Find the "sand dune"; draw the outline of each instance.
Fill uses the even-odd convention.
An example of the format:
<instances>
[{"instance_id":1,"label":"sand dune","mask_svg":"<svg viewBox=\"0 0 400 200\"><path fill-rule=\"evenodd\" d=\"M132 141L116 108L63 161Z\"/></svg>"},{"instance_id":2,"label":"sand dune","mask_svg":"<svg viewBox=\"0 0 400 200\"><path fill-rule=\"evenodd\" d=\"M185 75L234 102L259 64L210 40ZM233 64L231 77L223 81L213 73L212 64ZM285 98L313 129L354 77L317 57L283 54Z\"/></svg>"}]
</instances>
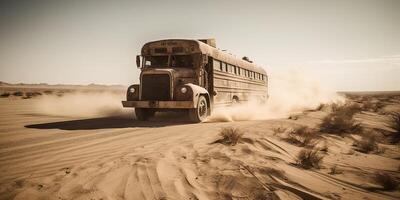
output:
<instances>
[{"instance_id":1,"label":"sand dune","mask_svg":"<svg viewBox=\"0 0 400 200\"><path fill-rule=\"evenodd\" d=\"M318 169L305 170L296 166L296 155L302 148L285 141L272 130L277 127L294 127L300 124L306 124L312 127L318 126L322 118L327 115L326 111L310 111L299 115L297 120L279 119L217 123L187 124L181 120L166 120L167 116L156 118L148 122L140 122L124 117L101 117L85 118L50 116L40 114L32 105L39 99L23 100L1 99L0 134L0 194L1 199L362 199L399 199L400 195L398 191L384 192L373 182L373 171L383 171L398 174L400 164L398 147L391 145L385 145L386 151L380 154L366 154L354 151L348 138L325 135L323 139L329 148L324 157L322 167ZM225 127L235 127L244 131L243 137L236 146L214 143L219 137L218 132ZM366 112L357 116L367 125L376 127L384 126L385 116ZM329 169L336 164L342 173L330 174Z\"/></svg>"}]
</instances>

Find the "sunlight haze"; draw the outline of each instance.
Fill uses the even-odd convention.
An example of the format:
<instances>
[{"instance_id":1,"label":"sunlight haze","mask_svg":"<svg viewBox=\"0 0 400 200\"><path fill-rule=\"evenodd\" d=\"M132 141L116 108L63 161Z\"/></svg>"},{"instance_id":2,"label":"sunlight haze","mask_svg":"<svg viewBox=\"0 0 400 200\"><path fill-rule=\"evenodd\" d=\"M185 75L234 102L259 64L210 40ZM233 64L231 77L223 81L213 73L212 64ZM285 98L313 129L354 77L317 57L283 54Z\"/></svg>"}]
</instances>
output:
<instances>
[{"instance_id":1,"label":"sunlight haze","mask_svg":"<svg viewBox=\"0 0 400 200\"><path fill-rule=\"evenodd\" d=\"M400 90L400 82L400 1L396 0L288 1L269 1L1 1L0 6L0 80L11 83L90 84L120 84L127 85L138 82L139 71L135 64L135 55L139 54L141 46L148 41L169 38L215 38L219 49L225 49L239 57L247 56L266 69L272 81L275 75L288 73L293 70L301 72L336 90Z\"/></svg>"}]
</instances>

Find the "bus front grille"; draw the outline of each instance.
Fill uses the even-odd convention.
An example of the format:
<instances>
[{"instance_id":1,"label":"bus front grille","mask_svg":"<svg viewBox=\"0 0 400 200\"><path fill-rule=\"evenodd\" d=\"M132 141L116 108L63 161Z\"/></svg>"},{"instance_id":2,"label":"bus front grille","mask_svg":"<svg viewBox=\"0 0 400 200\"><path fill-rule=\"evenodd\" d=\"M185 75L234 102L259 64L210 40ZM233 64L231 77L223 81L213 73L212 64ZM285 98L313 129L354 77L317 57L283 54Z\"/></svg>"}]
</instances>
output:
<instances>
[{"instance_id":1,"label":"bus front grille","mask_svg":"<svg viewBox=\"0 0 400 200\"><path fill-rule=\"evenodd\" d=\"M161 100L159 101L167 100L171 100L170 93L171 95L170 83L170 79L168 74L147 74L142 76L142 83L141 100Z\"/></svg>"}]
</instances>

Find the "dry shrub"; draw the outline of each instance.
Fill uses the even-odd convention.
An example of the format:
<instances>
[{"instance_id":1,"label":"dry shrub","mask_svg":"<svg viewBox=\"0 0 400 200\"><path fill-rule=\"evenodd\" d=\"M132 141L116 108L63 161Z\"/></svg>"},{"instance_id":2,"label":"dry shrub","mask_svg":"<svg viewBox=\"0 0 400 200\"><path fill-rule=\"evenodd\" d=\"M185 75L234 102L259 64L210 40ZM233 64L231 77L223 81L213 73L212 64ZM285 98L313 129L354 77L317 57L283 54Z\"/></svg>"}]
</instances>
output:
<instances>
[{"instance_id":1,"label":"dry shrub","mask_svg":"<svg viewBox=\"0 0 400 200\"><path fill-rule=\"evenodd\" d=\"M23 96L24 94L24 93L20 91L17 91L13 93L13 96Z\"/></svg>"},{"instance_id":2,"label":"dry shrub","mask_svg":"<svg viewBox=\"0 0 400 200\"><path fill-rule=\"evenodd\" d=\"M306 146L313 145L315 140L316 140L316 135L315 131L310 128L306 126L299 126L289 132L287 137L286 140L291 143L300 146Z\"/></svg>"},{"instance_id":3,"label":"dry shrub","mask_svg":"<svg viewBox=\"0 0 400 200\"><path fill-rule=\"evenodd\" d=\"M375 177L375 182L381 186L382 186L383 190L385 190L389 191L397 189L399 182L396 178L391 175L387 173L376 173L374 179Z\"/></svg>"},{"instance_id":4,"label":"dry shrub","mask_svg":"<svg viewBox=\"0 0 400 200\"><path fill-rule=\"evenodd\" d=\"M42 93L38 92L26 92L25 95L26 96L22 98L28 99L33 97L42 95Z\"/></svg>"},{"instance_id":5,"label":"dry shrub","mask_svg":"<svg viewBox=\"0 0 400 200\"><path fill-rule=\"evenodd\" d=\"M341 135L345 133L349 133L353 132L361 130L360 129L360 127L358 123L357 124L353 118L353 116L358 112L360 112L360 107L356 104L343 104L345 105L332 104L332 111L330 114L323 118L322 122L320 126L320 131L333 134L337 134Z\"/></svg>"},{"instance_id":6,"label":"dry shrub","mask_svg":"<svg viewBox=\"0 0 400 200\"><path fill-rule=\"evenodd\" d=\"M321 163L324 156L318 149L303 149L298 153L297 158L297 164L301 167L305 169L316 168L318 169L319 168Z\"/></svg>"},{"instance_id":7,"label":"dry shrub","mask_svg":"<svg viewBox=\"0 0 400 200\"><path fill-rule=\"evenodd\" d=\"M363 102L362 109L362 110L366 111L377 112L384 107L384 104L380 101L372 100L367 101Z\"/></svg>"},{"instance_id":8,"label":"dry shrub","mask_svg":"<svg viewBox=\"0 0 400 200\"><path fill-rule=\"evenodd\" d=\"M7 92L5 92L1 94L0 97L2 98L6 98L10 96L11 94Z\"/></svg>"},{"instance_id":9,"label":"dry shrub","mask_svg":"<svg viewBox=\"0 0 400 200\"><path fill-rule=\"evenodd\" d=\"M356 148L356 150L365 153L369 153L369 152L378 150L378 144L377 146L376 136L372 134L364 134L360 140L356 140L353 144Z\"/></svg>"},{"instance_id":10,"label":"dry shrub","mask_svg":"<svg viewBox=\"0 0 400 200\"><path fill-rule=\"evenodd\" d=\"M273 134L275 135L284 133L288 130L287 129L286 127L278 126L279 127L275 127L271 130L273 130Z\"/></svg>"},{"instance_id":11,"label":"dry shrub","mask_svg":"<svg viewBox=\"0 0 400 200\"><path fill-rule=\"evenodd\" d=\"M230 127L221 129L219 134L222 138L214 142L215 143L220 143L222 144L234 146L235 145L241 140L243 133L240 129Z\"/></svg>"},{"instance_id":12,"label":"dry shrub","mask_svg":"<svg viewBox=\"0 0 400 200\"><path fill-rule=\"evenodd\" d=\"M393 129L394 132L392 138L392 142L395 143L399 143L400 141L400 111L396 111L398 112L393 112L389 114L390 120L389 124L388 124L391 129Z\"/></svg>"},{"instance_id":13,"label":"dry shrub","mask_svg":"<svg viewBox=\"0 0 400 200\"><path fill-rule=\"evenodd\" d=\"M43 93L47 95L53 94L53 91L49 90L45 90Z\"/></svg>"}]
</instances>

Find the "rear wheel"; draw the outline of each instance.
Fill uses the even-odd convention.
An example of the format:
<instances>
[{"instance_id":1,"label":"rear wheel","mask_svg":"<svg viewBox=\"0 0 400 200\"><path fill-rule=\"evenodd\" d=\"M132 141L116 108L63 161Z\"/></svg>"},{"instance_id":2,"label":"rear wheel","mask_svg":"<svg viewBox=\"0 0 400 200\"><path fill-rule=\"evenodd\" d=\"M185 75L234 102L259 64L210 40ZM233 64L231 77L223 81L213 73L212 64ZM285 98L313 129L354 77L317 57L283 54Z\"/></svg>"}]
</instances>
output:
<instances>
[{"instance_id":1,"label":"rear wheel","mask_svg":"<svg viewBox=\"0 0 400 200\"><path fill-rule=\"evenodd\" d=\"M155 112L155 111L150 109L144 108L135 108L135 111L136 119L141 121L145 121L149 119L150 117L154 116Z\"/></svg>"},{"instance_id":2,"label":"rear wheel","mask_svg":"<svg viewBox=\"0 0 400 200\"><path fill-rule=\"evenodd\" d=\"M190 109L189 110L189 117L191 121L196 123L204 121L208 115L209 111L208 108L208 104L206 99L204 96L200 96L198 100L197 107L198 108Z\"/></svg>"},{"instance_id":3,"label":"rear wheel","mask_svg":"<svg viewBox=\"0 0 400 200\"><path fill-rule=\"evenodd\" d=\"M235 95L232 99L232 105L237 105L239 102L239 98L236 96Z\"/></svg>"}]
</instances>

